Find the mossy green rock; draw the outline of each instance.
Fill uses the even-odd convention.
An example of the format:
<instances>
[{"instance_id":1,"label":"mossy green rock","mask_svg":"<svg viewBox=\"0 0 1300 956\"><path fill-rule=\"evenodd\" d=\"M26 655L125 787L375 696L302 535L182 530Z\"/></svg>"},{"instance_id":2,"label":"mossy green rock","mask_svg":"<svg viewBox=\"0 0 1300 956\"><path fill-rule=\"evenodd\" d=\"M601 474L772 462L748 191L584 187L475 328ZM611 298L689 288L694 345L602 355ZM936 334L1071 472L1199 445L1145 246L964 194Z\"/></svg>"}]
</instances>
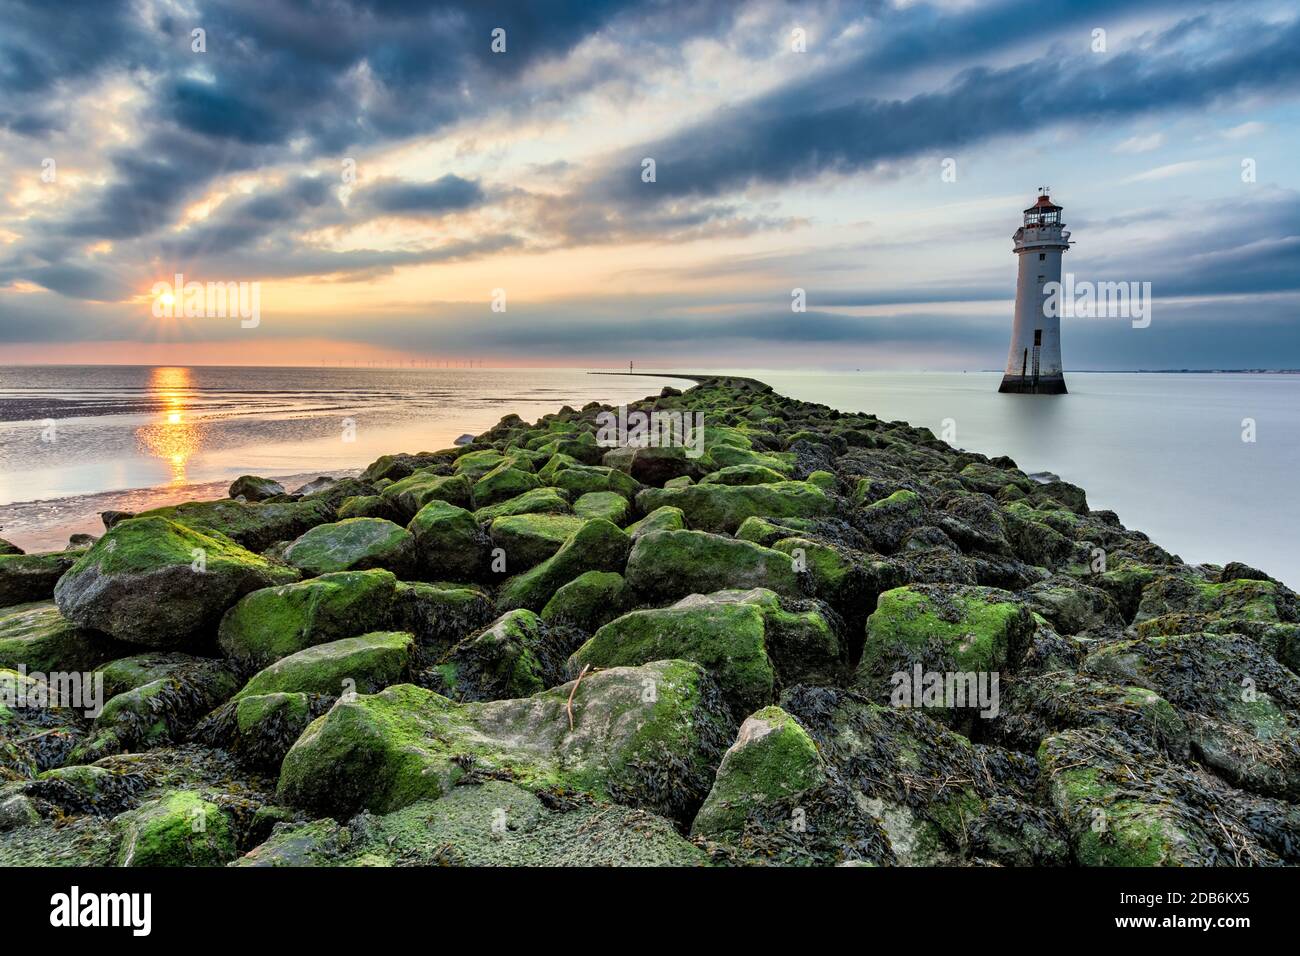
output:
<instances>
[{"instance_id":1,"label":"mossy green rock","mask_svg":"<svg viewBox=\"0 0 1300 956\"><path fill-rule=\"evenodd\" d=\"M572 625L588 632L593 632L626 611L629 598L623 576L615 572L590 571L583 574L561 587L547 603L541 614L542 619L548 623Z\"/></svg>"},{"instance_id":2,"label":"mossy green rock","mask_svg":"<svg viewBox=\"0 0 1300 956\"><path fill-rule=\"evenodd\" d=\"M0 609L0 667L13 668L24 666L30 671L88 671L107 660L130 653L132 648L101 633L78 627L65 619L52 601L41 601Z\"/></svg>"},{"instance_id":3,"label":"mossy green rock","mask_svg":"<svg viewBox=\"0 0 1300 956\"><path fill-rule=\"evenodd\" d=\"M719 707L716 688L699 666L683 661L661 661L637 668L614 668L588 675L576 689L568 684L528 698L463 704L411 685L396 685L376 695L341 702L312 724L284 758L277 793L279 801L344 818L360 809L387 814L422 799L443 796L471 769L510 778L527 789L562 787L649 809L681 821L693 815L712 781L713 770L733 726ZM573 725L567 715L572 692Z\"/></svg>"},{"instance_id":4,"label":"mossy green rock","mask_svg":"<svg viewBox=\"0 0 1300 956\"><path fill-rule=\"evenodd\" d=\"M497 600L498 609L502 611L523 608L540 611L560 587L587 571L622 571L631 545L630 537L605 519L596 518L589 520L550 558L533 568L508 580L500 589Z\"/></svg>"},{"instance_id":5,"label":"mossy green rock","mask_svg":"<svg viewBox=\"0 0 1300 956\"><path fill-rule=\"evenodd\" d=\"M341 521L317 526L292 542L284 551L283 558L285 562L313 576L334 572L380 568L402 572L411 565L415 542L410 532L391 521L379 518L352 518Z\"/></svg>"},{"instance_id":6,"label":"mossy green rock","mask_svg":"<svg viewBox=\"0 0 1300 956\"><path fill-rule=\"evenodd\" d=\"M634 541L644 535L657 531L663 531L686 530L685 516L680 508L665 506L656 509L646 516L625 529Z\"/></svg>"},{"instance_id":7,"label":"mossy green rock","mask_svg":"<svg viewBox=\"0 0 1300 956\"><path fill-rule=\"evenodd\" d=\"M338 520L360 517L382 518L395 521L401 517L401 512L389 500L378 494L346 497L340 504L336 516Z\"/></svg>"},{"instance_id":8,"label":"mossy green rock","mask_svg":"<svg viewBox=\"0 0 1300 956\"><path fill-rule=\"evenodd\" d=\"M468 452L457 459L454 466L457 475L467 478L471 484L501 465L506 460L506 456L494 449L489 448Z\"/></svg>"},{"instance_id":9,"label":"mossy green rock","mask_svg":"<svg viewBox=\"0 0 1300 956\"><path fill-rule=\"evenodd\" d=\"M384 488L381 494L394 508L402 520L409 520L421 509L432 501L444 501L460 507L469 507L471 503L471 484L464 475L448 476L425 472L417 472Z\"/></svg>"},{"instance_id":10,"label":"mossy green rock","mask_svg":"<svg viewBox=\"0 0 1300 956\"><path fill-rule=\"evenodd\" d=\"M631 513L631 506L627 498L615 492L605 491L601 492L590 492L579 497L573 504L574 513L580 517L587 518L600 517L620 526L626 523Z\"/></svg>"},{"instance_id":11,"label":"mossy green rock","mask_svg":"<svg viewBox=\"0 0 1300 956\"><path fill-rule=\"evenodd\" d=\"M633 594L642 600L660 602L695 593L706 593L727 589L767 588L785 595L799 595L801 591L799 577L789 555L745 541L699 531L662 531L643 535L637 539L628 558L625 576Z\"/></svg>"},{"instance_id":12,"label":"mossy green rock","mask_svg":"<svg viewBox=\"0 0 1300 956\"><path fill-rule=\"evenodd\" d=\"M394 611L397 583L396 577L386 570L375 570L327 574L308 581L256 591L246 596L227 612L220 624L218 642L223 652L242 666L251 669L260 669L302 649L386 627Z\"/></svg>"},{"instance_id":13,"label":"mossy green rock","mask_svg":"<svg viewBox=\"0 0 1300 956\"><path fill-rule=\"evenodd\" d=\"M776 706L769 706L751 715L741 725L737 739L724 755L712 789L692 826L692 834L717 839L741 831L749 813L757 807L795 796L821 783L825 777L825 768L815 743L795 719Z\"/></svg>"},{"instance_id":14,"label":"mossy green rock","mask_svg":"<svg viewBox=\"0 0 1300 956\"><path fill-rule=\"evenodd\" d=\"M413 536L414 569L417 577L428 580L472 581L482 577L487 568L489 541L471 512L447 502L433 501L423 507L408 524L407 529Z\"/></svg>"},{"instance_id":15,"label":"mossy green rock","mask_svg":"<svg viewBox=\"0 0 1300 956\"><path fill-rule=\"evenodd\" d=\"M489 523L500 517L530 514L572 514L569 492L553 487L540 487L498 504L475 510L475 518L481 523Z\"/></svg>"},{"instance_id":16,"label":"mossy green rock","mask_svg":"<svg viewBox=\"0 0 1300 956\"><path fill-rule=\"evenodd\" d=\"M700 480L701 485L719 484L728 485L748 485L777 483L786 480L787 475L762 465L745 464L726 466L706 475Z\"/></svg>"},{"instance_id":17,"label":"mossy green rock","mask_svg":"<svg viewBox=\"0 0 1300 956\"><path fill-rule=\"evenodd\" d=\"M860 513L861 526L876 548L883 553L892 553L898 549L909 532L921 526L925 520L925 506L919 495L910 490L903 489L863 507Z\"/></svg>"},{"instance_id":18,"label":"mossy green rock","mask_svg":"<svg viewBox=\"0 0 1300 956\"><path fill-rule=\"evenodd\" d=\"M228 488L228 496L233 499L243 497L246 501L255 502L285 494L285 488L278 482L271 479L249 475L237 477Z\"/></svg>"},{"instance_id":19,"label":"mossy green rock","mask_svg":"<svg viewBox=\"0 0 1300 956\"><path fill-rule=\"evenodd\" d=\"M487 507L516 497L541 485L537 475L514 466L509 462L504 462L485 474L474 483L472 490L472 498L476 508Z\"/></svg>"},{"instance_id":20,"label":"mossy green rock","mask_svg":"<svg viewBox=\"0 0 1300 956\"><path fill-rule=\"evenodd\" d=\"M700 484L682 488L646 489L638 493L636 501L640 510L647 513L663 506L674 506L682 510L690 527L706 531L734 533L745 519L754 516L781 518L809 518L829 515L835 510L834 502L823 490L809 483L796 481L783 481L771 484L737 486Z\"/></svg>"},{"instance_id":21,"label":"mossy green rock","mask_svg":"<svg viewBox=\"0 0 1300 956\"><path fill-rule=\"evenodd\" d=\"M136 519L164 518L205 534L219 533L243 547L255 552L261 552L275 542L294 539L312 527L333 520L334 508L328 501L320 498L305 498L299 501L246 503L227 499L208 502L190 502L151 510L137 514Z\"/></svg>"},{"instance_id":22,"label":"mossy green rock","mask_svg":"<svg viewBox=\"0 0 1300 956\"><path fill-rule=\"evenodd\" d=\"M78 560L79 552L53 552L36 554L0 554L0 607L4 607L44 600L52 598L57 583L61 577Z\"/></svg>"},{"instance_id":23,"label":"mossy green rock","mask_svg":"<svg viewBox=\"0 0 1300 956\"><path fill-rule=\"evenodd\" d=\"M889 685L890 675L899 672L910 673L914 664L921 663L925 671L1000 672L1017 662L1037 626L1031 613L1008 592L986 587L939 585L911 585L881 593L876 610L867 620L865 645L857 674L858 684L878 694Z\"/></svg>"},{"instance_id":24,"label":"mossy green rock","mask_svg":"<svg viewBox=\"0 0 1300 956\"><path fill-rule=\"evenodd\" d=\"M492 521L489 532L492 545L504 551L507 569L526 570L553 556L573 534L587 522L585 518L570 514L539 513L501 516Z\"/></svg>"},{"instance_id":25,"label":"mossy green rock","mask_svg":"<svg viewBox=\"0 0 1300 956\"><path fill-rule=\"evenodd\" d=\"M828 624L814 612L784 612L774 591L756 589L689 596L671 607L631 611L600 628L570 659L569 670L574 674L584 665L603 667L639 664L665 658L677 658L699 662L714 676L736 715L749 713L772 702L778 678L777 660L786 665L780 675L792 683L811 676L824 679L833 670L841 650Z\"/></svg>"},{"instance_id":26,"label":"mossy green rock","mask_svg":"<svg viewBox=\"0 0 1300 956\"><path fill-rule=\"evenodd\" d=\"M372 693L409 678L415 647L414 635L404 632L374 632L306 648L280 660L254 675L237 695L236 699L275 693L312 693L338 697L345 693Z\"/></svg>"},{"instance_id":27,"label":"mossy green rock","mask_svg":"<svg viewBox=\"0 0 1300 956\"><path fill-rule=\"evenodd\" d=\"M105 632L128 643L154 647L183 646L212 633L225 610L250 591L296 580L298 571L271 562L243 548L224 536L206 534L160 517L131 519L118 523L85 552L59 581L54 598L64 616L73 623Z\"/></svg>"},{"instance_id":28,"label":"mossy green rock","mask_svg":"<svg viewBox=\"0 0 1300 956\"><path fill-rule=\"evenodd\" d=\"M121 836L116 862L120 866L185 866L192 867L224 865L237 855L233 830L225 812L193 791L173 791L113 820Z\"/></svg>"}]
</instances>

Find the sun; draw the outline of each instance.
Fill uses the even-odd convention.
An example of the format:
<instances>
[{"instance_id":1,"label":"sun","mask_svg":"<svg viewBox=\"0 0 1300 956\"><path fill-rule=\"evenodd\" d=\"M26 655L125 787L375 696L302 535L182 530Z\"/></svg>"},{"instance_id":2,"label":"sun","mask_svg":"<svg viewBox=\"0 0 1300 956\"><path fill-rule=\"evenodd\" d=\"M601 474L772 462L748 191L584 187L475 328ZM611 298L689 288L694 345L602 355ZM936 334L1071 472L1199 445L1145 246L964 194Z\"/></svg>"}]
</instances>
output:
<instances>
[{"instance_id":1,"label":"sun","mask_svg":"<svg viewBox=\"0 0 1300 956\"><path fill-rule=\"evenodd\" d=\"M159 297L159 302L164 306L169 308L175 304L175 297L171 291L162 293Z\"/></svg>"}]
</instances>

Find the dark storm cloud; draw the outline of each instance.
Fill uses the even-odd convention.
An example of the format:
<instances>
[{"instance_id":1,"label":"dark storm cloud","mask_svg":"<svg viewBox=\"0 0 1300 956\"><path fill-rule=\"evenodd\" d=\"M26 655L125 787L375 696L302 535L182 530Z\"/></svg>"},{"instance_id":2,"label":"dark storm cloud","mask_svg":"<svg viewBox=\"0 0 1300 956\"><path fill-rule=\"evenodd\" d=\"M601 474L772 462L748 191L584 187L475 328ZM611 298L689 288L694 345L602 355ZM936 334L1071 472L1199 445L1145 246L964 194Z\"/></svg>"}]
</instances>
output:
<instances>
[{"instance_id":1,"label":"dark storm cloud","mask_svg":"<svg viewBox=\"0 0 1300 956\"><path fill-rule=\"evenodd\" d=\"M360 201L370 209L380 213L405 214L436 214L464 210L480 204L485 200L485 194L479 183L451 174L447 174L432 182L423 183L386 179L368 186L361 192Z\"/></svg>"},{"instance_id":2,"label":"dark storm cloud","mask_svg":"<svg viewBox=\"0 0 1300 956\"><path fill-rule=\"evenodd\" d=\"M822 81L785 88L750 103L727 109L671 136L626 150L611 163L615 171L600 177L583 191L590 201L643 207L686 197L713 197L760 185L781 185L829 174L847 175L870 170L887 161L971 145L1012 134L1020 136L1063 123L1118 121L1156 111L1199 108L1227 96L1300 88L1300 18L1271 28L1260 22L1212 23L1199 18L1161 36L1149 47L1111 55L1047 53L1005 69L978 67L965 70L945 89L893 100L859 95L875 78L869 57L853 72L838 70ZM641 178L643 157L656 159L657 182L648 185Z\"/></svg>"}]
</instances>

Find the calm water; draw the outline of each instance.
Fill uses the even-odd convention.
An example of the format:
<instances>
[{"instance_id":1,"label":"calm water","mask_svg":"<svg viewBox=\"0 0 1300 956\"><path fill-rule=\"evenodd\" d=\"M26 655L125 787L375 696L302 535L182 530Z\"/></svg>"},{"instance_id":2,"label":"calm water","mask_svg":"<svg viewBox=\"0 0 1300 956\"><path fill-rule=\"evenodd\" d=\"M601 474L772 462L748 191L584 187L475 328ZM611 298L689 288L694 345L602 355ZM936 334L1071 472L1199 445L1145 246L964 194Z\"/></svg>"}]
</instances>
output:
<instances>
[{"instance_id":1,"label":"calm water","mask_svg":"<svg viewBox=\"0 0 1300 956\"><path fill-rule=\"evenodd\" d=\"M615 403L650 395L672 379L590 376L579 370L152 368L0 368L0 534L26 547L60 547L70 531L100 531L97 512L114 506L134 510L164 501L217 496L232 477L245 473L301 477L359 469L382 453L447 447L458 434L480 432L510 411L530 420L567 404L577 407L593 399ZM957 446L989 454L1008 454L1026 471L1049 470L1086 488L1092 507L1114 509L1123 520L1190 562L1244 560L1300 588L1300 510L1294 497L1300 468L1300 375L1073 374L1068 379L1071 395L1055 397L998 395L995 373L806 373L745 371L793 397L927 426L941 436L947 424ZM1244 418L1255 420L1256 441L1242 442ZM52 417L55 442L41 440Z\"/></svg>"}]
</instances>

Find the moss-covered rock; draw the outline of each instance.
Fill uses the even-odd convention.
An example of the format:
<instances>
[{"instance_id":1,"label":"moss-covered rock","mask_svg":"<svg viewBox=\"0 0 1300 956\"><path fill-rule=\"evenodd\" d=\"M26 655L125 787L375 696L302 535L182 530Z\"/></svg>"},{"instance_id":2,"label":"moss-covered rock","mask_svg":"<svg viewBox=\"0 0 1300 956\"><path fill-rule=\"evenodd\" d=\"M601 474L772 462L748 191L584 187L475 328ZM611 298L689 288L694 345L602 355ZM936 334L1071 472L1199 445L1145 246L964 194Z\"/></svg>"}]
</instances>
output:
<instances>
[{"instance_id":1,"label":"moss-covered rock","mask_svg":"<svg viewBox=\"0 0 1300 956\"><path fill-rule=\"evenodd\" d=\"M488 561L489 541L471 512L443 501L433 501L423 507L406 527L413 537L413 567L417 577L427 580L474 581L485 575Z\"/></svg>"},{"instance_id":2,"label":"moss-covered rock","mask_svg":"<svg viewBox=\"0 0 1300 956\"><path fill-rule=\"evenodd\" d=\"M574 626L589 633L628 610L629 596L623 576L615 572L590 571L583 574L561 587L544 607L541 616L546 623Z\"/></svg>"},{"instance_id":3,"label":"moss-covered rock","mask_svg":"<svg viewBox=\"0 0 1300 956\"><path fill-rule=\"evenodd\" d=\"M634 541L643 535L658 531L686 530L685 516L680 508L665 506L656 509L646 516L625 529L627 533Z\"/></svg>"},{"instance_id":4,"label":"moss-covered rock","mask_svg":"<svg viewBox=\"0 0 1300 956\"><path fill-rule=\"evenodd\" d=\"M632 611L600 628L590 640L575 652L568 665L572 674L585 665L600 667L633 665L670 657L691 660L703 665L716 678L734 713L741 716L773 702L779 677L789 683L832 676L841 656L840 644L826 621L816 611L785 611L773 591L756 589L749 591L727 591L685 598L672 607Z\"/></svg>"},{"instance_id":5,"label":"moss-covered rock","mask_svg":"<svg viewBox=\"0 0 1300 956\"><path fill-rule=\"evenodd\" d=\"M785 481L772 484L735 486L727 485L695 485L681 488L645 489L636 496L637 507L647 513L664 506L674 506L682 510L690 527L706 531L734 533L745 519L754 516L777 518L808 518L828 515L834 512L834 502L822 489L806 482Z\"/></svg>"},{"instance_id":6,"label":"moss-covered rock","mask_svg":"<svg viewBox=\"0 0 1300 956\"><path fill-rule=\"evenodd\" d=\"M536 474L515 466L514 460L507 460L482 476L473 484L472 497L476 509L486 507L512 499L526 492L540 487L541 483Z\"/></svg>"},{"instance_id":7,"label":"moss-covered rock","mask_svg":"<svg viewBox=\"0 0 1300 956\"><path fill-rule=\"evenodd\" d=\"M540 487L498 504L475 510L475 517L481 524L490 523L500 517L530 514L572 514L569 491L554 487Z\"/></svg>"},{"instance_id":8,"label":"moss-covered rock","mask_svg":"<svg viewBox=\"0 0 1300 956\"><path fill-rule=\"evenodd\" d=\"M585 524L586 518L571 514L539 513L501 516L493 520L489 530L492 545L504 551L506 567L511 570L526 570L553 556L573 534Z\"/></svg>"},{"instance_id":9,"label":"moss-covered rock","mask_svg":"<svg viewBox=\"0 0 1300 956\"><path fill-rule=\"evenodd\" d=\"M456 506L467 508L471 506L471 484L464 475L449 476L428 472L417 472L384 488L381 494L392 505L401 520L408 521L420 510L432 501L443 501Z\"/></svg>"},{"instance_id":10,"label":"moss-covered rock","mask_svg":"<svg viewBox=\"0 0 1300 956\"><path fill-rule=\"evenodd\" d=\"M471 770L510 778L528 790L562 787L649 809L683 822L693 816L707 791L717 762L733 727L721 709L716 688L698 665L679 661L662 661L636 668L615 668L587 675L576 688L568 684L524 699L462 704L410 685L396 685L378 694L340 702L308 728L283 761L277 795L283 802L344 817L362 808L379 813L392 812L422 799L442 796ZM571 693L573 725L568 716Z\"/></svg>"},{"instance_id":11,"label":"moss-covered rock","mask_svg":"<svg viewBox=\"0 0 1300 956\"><path fill-rule=\"evenodd\" d=\"M535 567L508 580L498 592L497 605L501 612L518 608L540 611L560 587L587 571L622 571L631 545L630 537L605 519L595 518L587 521L554 555Z\"/></svg>"},{"instance_id":12,"label":"moss-covered rock","mask_svg":"<svg viewBox=\"0 0 1300 956\"><path fill-rule=\"evenodd\" d=\"M695 593L706 593L727 589L767 588L782 594L796 596L801 593L800 579L788 555L747 542L701 531L663 531L646 534L636 539L627 562L626 580L634 595L640 600L657 603Z\"/></svg>"},{"instance_id":13,"label":"moss-covered rock","mask_svg":"<svg viewBox=\"0 0 1300 956\"><path fill-rule=\"evenodd\" d=\"M195 791L177 790L168 793L114 820L114 827L121 836L116 862L120 866L223 866L237 855L233 830L225 812L217 804L206 801Z\"/></svg>"},{"instance_id":14,"label":"moss-covered rock","mask_svg":"<svg viewBox=\"0 0 1300 956\"><path fill-rule=\"evenodd\" d=\"M626 523L631 513L631 505L627 498L615 492L609 491L598 491L581 495L573 504L574 513L578 516L584 518L600 517L620 526Z\"/></svg>"},{"instance_id":15,"label":"moss-covered rock","mask_svg":"<svg viewBox=\"0 0 1300 956\"><path fill-rule=\"evenodd\" d=\"M229 497L233 499L242 498L246 501L255 502L285 494L285 489L280 483L271 479L249 475L243 475L233 481L228 490Z\"/></svg>"},{"instance_id":16,"label":"moss-covered rock","mask_svg":"<svg viewBox=\"0 0 1300 956\"><path fill-rule=\"evenodd\" d=\"M248 670L260 670L282 658L306 648L386 627L394 615L397 581L392 573L379 569L328 574L300 583L258 590L241 599L221 620L218 643L226 655Z\"/></svg>"},{"instance_id":17,"label":"moss-covered rock","mask_svg":"<svg viewBox=\"0 0 1300 956\"><path fill-rule=\"evenodd\" d=\"M54 597L60 611L72 623L108 633L129 643L155 647L184 646L212 633L225 610L250 591L295 580L299 572L251 553L224 536L204 534L162 517L132 519L118 523L78 559L58 583Z\"/></svg>"},{"instance_id":18,"label":"moss-covered rock","mask_svg":"<svg viewBox=\"0 0 1300 956\"><path fill-rule=\"evenodd\" d=\"M908 670L913 662L925 662L927 670L997 671L1013 664L1024 649L1036 626L1031 613L1008 592L993 588L934 585L911 585L887 591L880 596L877 609L867 621L867 637L859 673L861 679L878 672L881 664L895 670Z\"/></svg>"},{"instance_id":19,"label":"moss-covered rock","mask_svg":"<svg viewBox=\"0 0 1300 956\"><path fill-rule=\"evenodd\" d=\"M410 678L415 646L414 636L405 632L373 632L307 648L279 660L254 675L237 695L236 699L276 693L308 693L338 697L346 693L372 693Z\"/></svg>"},{"instance_id":20,"label":"moss-covered rock","mask_svg":"<svg viewBox=\"0 0 1300 956\"><path fill-rule=\"evenodd\" d=\"M60 578L78 560L79 552L67 551L35 554L0 554L0 608L50 599L54 594L56 584Z\"/></svg>"},{"instance_id":21,"label":"moss-covered rock","mask_svg":"<svg viewBox=\"0 0 1300 956\"><path fill-rule=\"evenodd\" d=\"M411 567L414 550L414 539L410 532L393 522L378 518L353 518L317 526L292 542L282 554L285 562L313 576L334 572L383 568L399 573Z\"/></svg>"},{"instance_id":22,"label":"moss-covered rock","mask_svg":"<svg viewBox=\"0 0 1300 956\"><path fill-rule=\"evenodd\" d=\"M338 520L361 517L380 518L397 522L401 517L401 512L391 501L379 494L351 496L342 500L337 510L336 516Z\"/></svg>"},{"instance_id":23,"label":"moss-covered rock","mask_svg":"<svg viewBox=\"0 0 1300 956\"><path fill-rule=\"evenodd\" d=\"M827 773L814 742L794 718L776 706L769 706L751 715L741 725L737 739L724 755L711 791L692 825L692 834L718 839L741 831L749 815L757 806L791 798L822 783Z\"/></svg>"},{"instance_id":24,"label":"moss-covered rock","mask_svg":"<svg viewBox=\"0 0 1300 956\"><path fill-rule=\"evenodd\" d=\"M706 860L704 852L680 836L666 819L647 812L573 795L563 800L544 800L516 784L497 779L454 787L445 797L420 801L388 815L361 815L343 826L330 820L278 825L271 838L237 862L238 866L599 866L701 866Z\"/></svg>"},{"instance_id":25,"label":"moss-covered rock","mask_svg":"<svg viewBox=\"0 0 1300 956\"><path fill-rule=\"evenodd\" d=\"M64 618L53 601L41 601L0 609L0 667L13 668L24 666L30 671L88 671L107 660L131 653L130 647L104 634L76 626Z\"/></svg>"},{"instance_id":26,"label":"moss-covered rock","mask_svg":"<svg viewBox=\"0 0 1300 956\"><path fill-rule=\"evenodd\" d=\"M163 518L204 534L222 534L242 547L255 552L263 551L275 542L294 539L316 525L334 520L334 506L324 498L305 498L299 501L241 502L229 499L206 502L188 502L141 512L135 518Z\"/></svg>"}]
</instances>

